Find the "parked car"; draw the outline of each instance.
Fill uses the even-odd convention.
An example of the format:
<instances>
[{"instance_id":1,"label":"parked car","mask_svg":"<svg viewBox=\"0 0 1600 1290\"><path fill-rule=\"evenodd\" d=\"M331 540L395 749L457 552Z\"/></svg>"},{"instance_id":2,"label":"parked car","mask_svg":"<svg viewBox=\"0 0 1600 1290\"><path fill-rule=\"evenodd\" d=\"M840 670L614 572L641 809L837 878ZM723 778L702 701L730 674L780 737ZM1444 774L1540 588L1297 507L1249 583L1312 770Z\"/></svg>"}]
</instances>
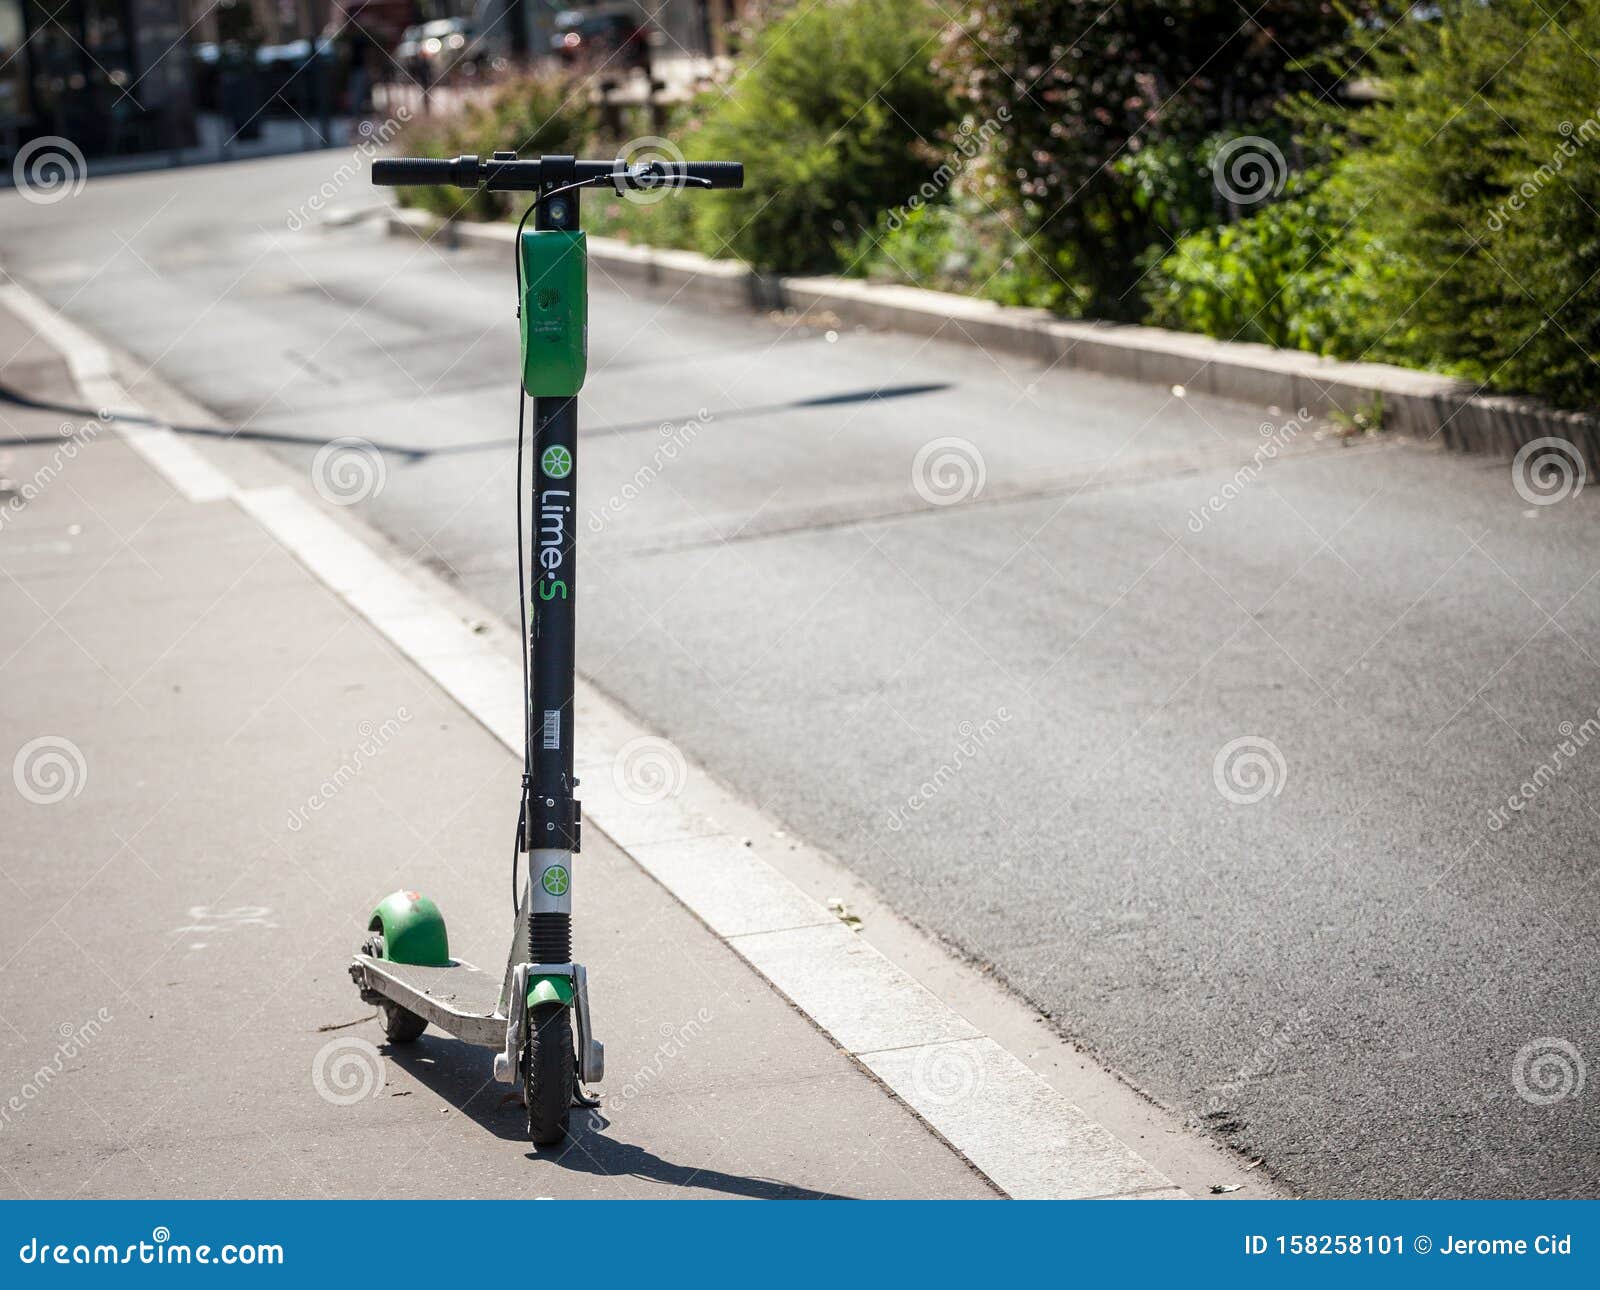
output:
<instances>
[{"instance_id":1,"label":"parked car","mask_svg":"<svg viewBox=\"0 0 1600 1290\"><path fill-rule=\"evenodd\" d=\"M603 64L609 68L622 70L640 68L648 73L650 66L650 30L631 9L608 10L571 10L558 13L551 41L552 51L566 65L597 66Z\"/></svg>"},{"instance_id":2,"label":"parked car","mask_svg":"<svg viewBox=\"0 0 1600 1290\"><path fill-rule=\"evenodd\" d=\"M446 18L406 28L395 50L394 58L410 75L423 84L435 84L457 69L469 69L475 62L478 52L473 24L464 18Z\"/></svg>"}]
</instances>

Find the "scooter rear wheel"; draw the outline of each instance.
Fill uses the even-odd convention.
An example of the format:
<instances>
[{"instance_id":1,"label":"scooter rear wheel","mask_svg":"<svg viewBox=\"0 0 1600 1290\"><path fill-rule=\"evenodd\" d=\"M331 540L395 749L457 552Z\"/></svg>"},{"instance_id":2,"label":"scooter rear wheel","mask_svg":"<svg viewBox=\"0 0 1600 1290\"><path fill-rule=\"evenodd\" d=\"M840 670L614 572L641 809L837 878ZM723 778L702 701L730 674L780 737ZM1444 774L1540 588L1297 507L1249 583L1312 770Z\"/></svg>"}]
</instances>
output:
<instances>
[{"instance_id":1,"label":"scooter rear wheel","mask_svg":"<svg viewBox=\"0 0 1600 1290\"><path fill-rule=\"evenodd\" d=\"M523 1056L523 1076L529 1138L536 1145L545 1146L560 1142L567 1132L576 1079L574 1047L570 1010L565 1005L550 1003L536 1006L530 1010Z\"/></svg>"},{"instance_id":2,"label":"scooter rear wheel","mask_svg":"<svg viewBox=\"0 0 1600 1290\"><path fill-rule=\"evenodd\" d=\"M383 999L379 1004L385 1036L391 1044L404 1044L413 1042L420 1037L426 1028L427 1023L425 1019L400 1005ZM362 946L362 953L380 959L386 958L384 939L380 933L369 936Z\"/></svg>"},{"instance_id":3,"label":"scooter rear wheel","mask_svg":"<svg viewBox=\"0 0 1600 1290\"><path fill-rule=\"evenodd\" d=\"M421 1036L427 1025L426 1019L397 1004L386 1002L381 1005L385 1035L391 1044L405 1044L413 1042Z\"/></svg>"}]
</instances>

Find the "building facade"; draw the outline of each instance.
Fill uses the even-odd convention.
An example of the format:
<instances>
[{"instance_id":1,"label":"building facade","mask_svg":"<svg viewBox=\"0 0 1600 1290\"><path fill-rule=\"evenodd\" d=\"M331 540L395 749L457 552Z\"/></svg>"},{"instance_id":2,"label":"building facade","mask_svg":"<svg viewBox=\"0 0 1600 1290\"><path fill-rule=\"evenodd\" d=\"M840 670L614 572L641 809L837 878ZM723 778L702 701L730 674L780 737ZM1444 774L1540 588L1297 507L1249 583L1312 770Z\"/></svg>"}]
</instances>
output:
<instances>
[{"instance_id":1,"label":"building facade","mask_svg":"<svg viewBox=\"0 0 1600 1290\"><path fill-rule=\"evenodd\" d=\"M86 157L173 152L197 143L197 112L253 118L272 105L286 75L300 94L311 84L339 110L344 75L363 44L373 45L374 74L396 74L378 51L393 50L407 25L456 16L492 32L494 56L518 60L543 56L562 11L631 11L659 31L659 54L721 55L727 51L725 32L748 8L747 0L386 0L0 0L0 162L7 166L30 140L46 137L68 141ZM316 47L330 65L312 77L294 73L319 37ZM297 114L307 110L304 102L288 105ZM280 58L274 81L273 56Z\"/></svg>"},{"instance_id":2,"label":"building facade","mask_svg":"<svg viewBox=\"0 0 1600 1290\"><path fill-rule=\"evenodd\" d=\"M192 134L184 0L0 0L0 149L11 155L28 139L43 134L69 139L86 154L125 153L184 146Z\"/></svg>"}]
</instances>

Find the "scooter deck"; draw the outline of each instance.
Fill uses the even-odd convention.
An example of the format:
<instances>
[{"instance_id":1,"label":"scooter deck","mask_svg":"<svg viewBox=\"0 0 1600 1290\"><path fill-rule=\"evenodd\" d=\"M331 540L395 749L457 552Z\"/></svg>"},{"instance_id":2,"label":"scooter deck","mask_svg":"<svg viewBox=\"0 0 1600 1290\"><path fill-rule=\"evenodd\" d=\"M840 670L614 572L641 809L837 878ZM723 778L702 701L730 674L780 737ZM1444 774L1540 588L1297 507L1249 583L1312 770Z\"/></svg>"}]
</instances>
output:
<instances>
[{"instance_id":1,"label":"scooter deck","mask_svg":"<svg viewBox=\"0 0 1600 1290\"><path fill-rule=\"evenodd\" d=\"M496 1015L502 980L462 961L443 968L397 963L358 954L354 957L353 975L358 974L358 983L420 1016L439 1029L471 1045L499 1049L505 1046L507 1018Z\"/></svg>"}]
</instances>

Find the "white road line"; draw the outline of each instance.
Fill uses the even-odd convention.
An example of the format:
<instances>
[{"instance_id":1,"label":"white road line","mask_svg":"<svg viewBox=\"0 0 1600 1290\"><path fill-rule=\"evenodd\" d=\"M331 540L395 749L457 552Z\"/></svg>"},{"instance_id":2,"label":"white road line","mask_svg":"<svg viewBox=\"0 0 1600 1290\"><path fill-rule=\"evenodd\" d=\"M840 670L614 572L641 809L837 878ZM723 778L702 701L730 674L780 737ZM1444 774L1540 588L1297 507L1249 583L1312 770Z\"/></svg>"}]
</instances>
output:
<instances>
[{"instance_id":1,"label":"white road line","mask_svg":"<svg viewBox=\"0 0 1600 1290\"><path fill-rule=\"evenodd\" d=\"M705 771L682 756L580 678L576 692L577 761L584 814L774 986L957 1148L980 1171L1013 1198L1185 1197L1179 1188L1035 1073L854 933L777 869L718 825L715 806L721 791ZM411 659L518 758L524 752L521 667L479 636L417 577L409 576L290 486L242 490L166 428L159 448L144 435L124 433L160 473L196 502L231 497L301 563ZM128 415L144 415L120 386L105 348L20 288L4 287L0 297L66 355L87 398L103 393ZM642 746L667 753L670 780L664 796L631 790L621 770Z\"/></svg>"},{"instance_id":2,"label":"white road line","mask_svg":"<svg viewBox=\"0 0 1600 1290\"><path fill-rule=\"evenodd\" d=\"M146 412L120 384L109 352L96 340L19 284L0 285L0 302L31 325L39 336L63 354L73 377L88 402L103 417L147 418ZM114 419L112 428L190 502L222 501L233 493L232 481L166 426Z\"/></svg>"}]
</instances>

